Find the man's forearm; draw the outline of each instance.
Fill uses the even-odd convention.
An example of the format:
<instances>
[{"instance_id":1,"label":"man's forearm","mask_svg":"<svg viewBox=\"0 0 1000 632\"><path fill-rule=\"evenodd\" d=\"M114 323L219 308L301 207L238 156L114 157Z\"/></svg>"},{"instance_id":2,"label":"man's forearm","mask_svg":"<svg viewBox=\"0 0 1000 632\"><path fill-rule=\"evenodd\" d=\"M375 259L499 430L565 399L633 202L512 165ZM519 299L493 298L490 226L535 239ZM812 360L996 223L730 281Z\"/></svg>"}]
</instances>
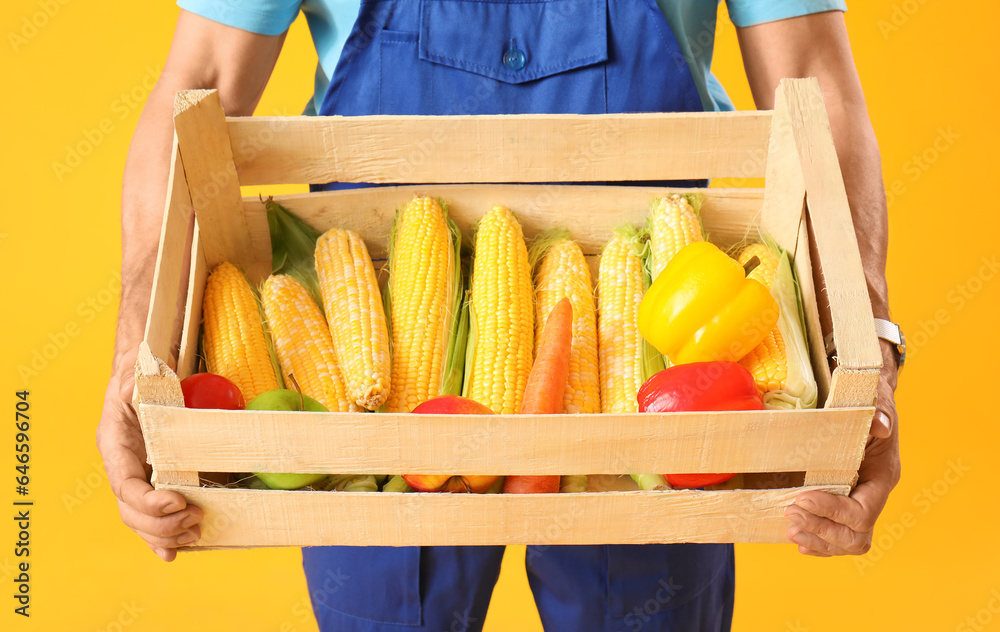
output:
<instances>
[{"instance_id":1,"label":"man's forearm","mask_svg":"<svg viewBox=\"0 0 1000 632\"><path fill-rule=\"evenodd\" d=\"M161 83L151 93L141 115L130 145L123 176L121 233L122 243L122 290L112 374L119 377L129 372L143 334L154 271L168 179L173 133L172 117L173 95Z\"/></svg>"},{"instance_id":2,"label":"man's forearm","mask_svg":"<svg viewBox=\"0 0 1000 632\"><path fill-rule=\"evenodd\" d=\"M863 103L845 103L839 100L831 100L827 108L849 203L856 231L859 249L864 268L874 315L881 318L889 318L887 287L885 276L888 241L888 219L879 148Z\"/></svg>"},{"instance_id":3,"label":"man's forearm","mask_svg":"<svg viewBox=\"0 0 1000 632\"><path fill-rule=\"evenodd\" d=\"M863 101L855 102L827 97L827 110L850 207L874 317L889 319L888 290L885 276L888 244L888 220L886 199L882 175L880 151ZM895 367L897 360L893 345L882 340L883 365ZM891 375L890 383L895 388L895 376Z\"/></svg>"}]
</instances>

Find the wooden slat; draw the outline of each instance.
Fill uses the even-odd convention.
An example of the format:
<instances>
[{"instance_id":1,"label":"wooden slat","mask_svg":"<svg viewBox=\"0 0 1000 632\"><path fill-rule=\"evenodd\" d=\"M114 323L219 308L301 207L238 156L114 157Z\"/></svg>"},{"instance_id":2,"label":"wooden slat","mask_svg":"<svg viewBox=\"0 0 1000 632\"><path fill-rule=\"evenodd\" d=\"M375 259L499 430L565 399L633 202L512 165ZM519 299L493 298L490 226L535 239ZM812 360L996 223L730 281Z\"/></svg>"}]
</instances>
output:
<instances>
[{"instance_id":1,"label":"wooden slat","mask_svg":"<svg viewBox=\"0 0 1000 632\"><path fill-rule=\"evenodd\" d=\"M186 299L184 323L178 357L177 374L181 380L197 371L198 357L198 343L200 335L202 304L208 269L200 243L200 230L195 224L190 253L191 261Z\"/></svg>"},{"instance_id":2,"label":"wooden slat","mask_svg":"<svg viewBox=\"0 0 1000 632\"><path fill-rule=\"evenodd\" d=\"M242 185L322 183L329 182L412 183L621 181L763 176L770 112L749 111L721 113L669 113L588 115L283 117L248 117L227 119L236 165Z\"/></svg>"},{"instance_id":3,"label":"wooden slat","mask_svg":"<svg viewBox=\"0 0 1000 632\"><path fill-rule=\"evenodd\" d=\"M798 283L804 311L807 338L812 366L818 387L818 406L825 406L829 392L832 377L829 361L825 349L813 269L811 259L810 238L807 218L803 216L799 224L799 232L796 241L797 247L793 261L797 283Z\"/></svg>"},{"instance_id":4,"label":"wooden slat","mask_svg":"<svg viewBox=\"0 0 1000 632\"><path fill-rule=\"evenodd\" d=\"M148 405L156 405L166 407L180 407L179 410L183 410L184 400L179 381L177 377L164 361L154 356L147 344L143 342L140 347L136 362L135 377L134 403L139 410ZM162 467L153 464L153 476L152 481L154 485L168 484L192 486L199 485L198 471L182 471L176 468ZM150 454L149 447L152 437L144 432L144 439L146 443L147 455Z\"/></svg>"},{"instance_id":5,"label":"wooden slat","mask_svg":"<svg viewBox=\"0 0 1000 632\"><path fill-rule=\"evenodd\" d=\"M149 307L144 336L144 340L156 357L164 358L169 365L175 365L173 333L182 283L183 267L187 254L185 247L192 214L190 198L179 156L177 139L175 137L169 176L169 186L166 199Z\"/></svg>"},{"instance_id":6,"label":"wooden slat","mask_svg":"<svg viewBox=\"0 0 1000 632\"><path fill-rule=\"evenodd\" d=\"M798 494L813 489L839 494L848 493L845 485L769 490L618 492L522 495L351 493L337 492L279 491L170 487L204 510L203 537L193 549L233 547L340 545L382 546L538 544L561 545L696 542L786 542L785 533L790 523L782 513Z\"/></svg>"},{"instance_id":7,"label":"wooden slat","mask_svg":"<svg viewBox=\"0 0 1000 632\"><path fill-rule=\"evenodd\" d=\"M246 269L256 265L250 241L250 230L244 207L224 114L217 90L191 90L177 93L174 111L174 124L184 170L190 192L190 197L201 231L201 242L207 264L211 268L224 261L229 261Z\"/></svg>"},{"instance_id":8,"label":"wooden slat","mask_svg":"<svg viewBox=\"0 0 1000 632\"><path fill-rule=\"evenodd\" d=\"M778 91L787 112L798 153L807 193L807 207L815 233L823 275L831 305L831 314L839 364L850 371L832 379L830 399L842 405L867 406L874 402L875 386L868 374L877 373L881 366L881 353L875 334L870 302L845 188L819 84L815 79L781 80ZM833 392L839 388L844 390L843 396Z\"/></svg>"},{"instance_id":9,"label":"wooden slat","mask_svg":"<svg viewBox=\"0 0 1000 632\"><path fill-rule=\"evenodd\" d=\"M797 250L796 246L805 206L805 184L783 93L779 90L776 96L775 109L773 113L769 139L764 198L761 223L761 231L773 238L782 248L794 254Z\"/></svg>"},{"instance_id":10,"label":"wooden slat","mask_svg":"<svg viewBox=\"0 0 1000 632\"><path fill-rule=\"evenodd\" d=\"M233 472L303 472L517 474L668 472L742 472L848 468L861 456L857 438L874 413L872 408L794 411L740 411L713 413L566 415L431 415L187 410L170 407L143 405L141 419L152 464L168 469Z\"/></svg>"},{"instance_id":11,"label":"wooden slat","mask_svg":"<svg viewBox=\"0 0 1000 632\"><path fill-rule=\"evenodd\" d=\"M845 470L813 470L806 472L804 484L808 486L819 485L844 485L852 488L858 477L858 470L856 468Z\"/></svg>"},{"instance_id":12,"label":"wooden slat","mask_svg":"<svg viewBox=\"0 0 1000 632\"><path fill-rule=\"evenodd\" d=\"M321 232L335 226L352 229L364 238L372 258L384 258L393 214L416 194L431 195L445 199L451 215L464 233L470 235L472 227L492 205L503 204L516 212L528 239L547 227L566 226L587 254L597 254L610 238L613 229L623 223L641 224L646 219L651 198L668 192L686 190L623 186L549 185L418 185L414 186L382 187L278 196L274 198ZM763 195L762 189L709 189L697 189L705 198L702 213L710 239L723 246L738 242L756 228ZM247 197L244 201L251 225L259 228L251 237L256 258L270 258L270 243L266 224L257 217L267 215L260 199Z\"/></svg>"}]
</instances>

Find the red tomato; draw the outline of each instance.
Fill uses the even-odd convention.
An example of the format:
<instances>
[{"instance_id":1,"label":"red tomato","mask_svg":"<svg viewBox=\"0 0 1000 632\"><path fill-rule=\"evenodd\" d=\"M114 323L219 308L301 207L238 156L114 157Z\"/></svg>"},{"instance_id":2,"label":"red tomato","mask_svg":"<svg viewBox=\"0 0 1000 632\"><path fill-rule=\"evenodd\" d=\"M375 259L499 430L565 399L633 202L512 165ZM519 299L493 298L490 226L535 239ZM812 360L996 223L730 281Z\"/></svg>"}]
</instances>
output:
<instances>
[{"instance_id":1,"label":"red tomato","mask_svg":"<svg viewBox=\"0 0 1000 632\"><path fill-rule=\"evenodd\" d=\"M667 474L665 477L667 481L672 487L680 489L687 489L705 487L722 483L732 478L736 474Z\"/></svg>"},{"instance_id":2,"label":"red tomato","mask_svg":"<svg viewBox=\"0 0 1000 632\"><path fill-rule=\"evenodd\" d=\"M209 373L198 373L190 376L181 381L181 386L186 408L207 409L243 410L245 406L244 398L238 386L223 376Z\"/></svg>"}]
</instances>

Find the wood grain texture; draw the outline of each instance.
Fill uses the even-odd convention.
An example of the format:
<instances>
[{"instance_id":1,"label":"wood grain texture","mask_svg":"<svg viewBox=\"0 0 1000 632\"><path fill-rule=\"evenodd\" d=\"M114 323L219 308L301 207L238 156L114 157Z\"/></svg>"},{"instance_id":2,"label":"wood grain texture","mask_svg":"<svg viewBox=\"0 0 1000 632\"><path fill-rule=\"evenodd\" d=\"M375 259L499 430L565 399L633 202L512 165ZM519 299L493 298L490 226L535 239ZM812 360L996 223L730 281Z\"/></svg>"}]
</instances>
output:
<instances>
[{"instance_id":1,"label":"wood grain texture","mask_svg":"<svg viewBox=\"0 0 1000 632\"><path fill-rule=\"evenodd\" d=\"M386 257L388 237L395 210L402 207L416 194L438 197L445 201L450 215L465 235L470 235L474 224L494 205L503 205L513 210L522 224L527 239L544 229L559 226L567 227L587 254L598 254L610 237L614 228L624 223L640 225L646 220L650 199L674 191L697 191L706 198L701 212L710 238L724 247L738 242L756 230L763 194L762 189L668 189L647 187L567 185L416 185L412 186L383 187L276 196L276 200L321 232L336 226L356 231L364 240L372 257L377 259ZM262 227L251 236L256 258L270 258L270 244L266 223L258 220L258 216L265 217L264 204L257 198L246 197L244 203L252 226Z\"/></svg>"},{"instance_id":2,"label":"wood grain texture","mask_svg":"<svg viewBox=\"0 0 1000 632\"><path fill-rule=\"evenodd\" d=\"M667 543L682 542L787 542L784 535L790 523L782 513L798 494L811 489L845 495L847 486L835 486L766 490L615 492L563 494L417 494L242 490L164 486L178 492L205 511L201 540L188 551L206 548L326 545L400 546L425 545L545 544L554 545Z\"/></svg>"},{"instance_id":3,"label":"wood grain texture","mask_svg":"<svg viewBox=\"0 0 1000 632\"><path fill-rule=\"evenodd\" d=\"M196 372L198 365L198 345L200 337L201 326L202 304L208 271L208 267L200 243L200 230L195 224L190 253L191 265L189 269L189 275L184 316L184 323L178 356L177 373L179 378L183 379Z\"/></svg>"},{"instance_id":4,"label":"wood grain texture","mask_svg":"<svg viewBox=\"0 0 1000 632\"><path fill-rule=\"evenodd\" d=\"M831 305L831 315L839 365L852 371L832 380L830 398L844 405L865 406L874 402L874 385L865 378L855 382L855 371L879 370L881 366L881 353L875 334L870 301L845 188L819 84L815 79L781 80L778 90L780 100L777 105L785 106L798 153L805 184L808 212L814 228L822 271ZM839 387L845 392L839 395L832 392Z\"/></svg>"},{"instance_id":5,"label":"wood grain texture","mask_svg":"<svg viewBox=\"0 0 1000 632\"><path fill-rule=\"evenodd\" d=\"M437 415L186 410L165 406L142 405L143 427L152 464L167 469L232 472L326 472L442 474L530 474L662 472L751 472L848 468L861 457L857 440L873 415L873 409L741 411L704 413L563 415Z\"/></svg>"},{"instance_id":6,"label":"wood grain texture","mask_svg":"<svg viewBox=\"0 0 1000 632\"><path fill-rule=\"evenodd\" d=\"M201 231L201 243L209 269L227 260L249 271L257 262L250 245L250 229L244 209L239 180L234 163L228 128L217 90L191 90L177 93L174 110L174 126L191 200Z\"/></svg>"},{"instance_id":7,"label":"wood grain texture","mask_svg":"<svg viewBox=\"0 0 1000 632\"><path fill-rule=\"evenodd\" d=\"M800 226L805 209L805 184L786 104L784 94L779 90L776 97L769 138L765 180L764 202L760 230L774 239L782 248L791 253L796 253Z\"/></svg>"},{"instance_id":8,"label":"wood grain texture","mask_svg":"<svg viewBox=\"0 0 1000 632\"><path fill-rule=\"evenodd\" d=\"M180 160L177 140L175 137L169 176L167 193L148 312L145 328L144 339L154 356L165 359L169 365L176 366L173 335L182 284L183 266L188 256L186 250L188 229L191 223L192 209L188 190Z\"/></svg>"},{"instance_id":9,"label":"wood grain texture","mask_svg":"<svg viewBox=\"0 0 1000 632\"><path fill-rule=\"evenodd\" d=\"M394 183L575 182L688 179L723 177L753 178L763 176L771 112L761 111L715 113L668 113L577 115L278 117L240 117L228 119L234 157L242 185L344 182Z\"/></svg>"},{"instance_id":10,"label":"wood grain texture","mask_svg":"<svg viewBox=\"0 0 1000 632\"><path fill-rule=\"evenodd\" d=\"M183 411L184 399L179 380L176 375L164 361L153 355L147 342L141 342L136 362L135 375L134 405L140 410L146 405L158 405L168 407L180 407ZM154 464L152 481L153 485L168 484L195 486L199 485L199 476L197 471L186 471L175 468L158 468ZM148 456L151 435L143 426L143 435ZM142 427L142 416L140 412L139 419Z\"/></svg>"}]
</instances>

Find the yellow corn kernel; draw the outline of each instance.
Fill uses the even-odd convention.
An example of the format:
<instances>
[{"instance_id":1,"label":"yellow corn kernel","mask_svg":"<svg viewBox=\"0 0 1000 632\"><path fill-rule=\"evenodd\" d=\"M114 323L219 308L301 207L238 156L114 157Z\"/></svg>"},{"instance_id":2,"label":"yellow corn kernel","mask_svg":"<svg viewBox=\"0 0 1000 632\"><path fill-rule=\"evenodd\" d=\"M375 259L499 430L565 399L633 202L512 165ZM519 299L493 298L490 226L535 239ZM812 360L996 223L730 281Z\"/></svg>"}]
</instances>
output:
<instances>
[{"instance_id":1,"label":"yellow corn kernel","mask_svg":"<svg viewBox=\"0 0 1000 632\"><path fill-rule=\"evenodd\" d=\"M594 292L589 266L580 247L576 242L566 238L560 238L546 246L535 276L535 327L536 355L543 327L556 303L564 297L569 297L573 307L572 343L571 347L568 379L564 399L564 413L600 413L601 405Z\"/></svg>"},{"instance_id":2,"label":"yellow corn kernel","mask_svg":"<svg viewBox=\"0 0 1000 632\"><path fill-rule=\"evenodd\" d=\"M481 221L477 233L471 287L471 323L464 395L490 408L496 413L515 414L519 412L532 361L534 330L531 272L521 227L511 211L505 207L494 206Z\"/></svg>"},{"instance_id":3,"label":"yellow corn kernel","mask_svg":"<svg viewBox=\"0 0 1000 632\"><path fill-rule=\"evenodd\" d=\"M247 403L262 393L280 387L269 350L256 297L245 275L231 263L225 262L218 265L208 277L203 298L203 346L208 371L228 378L239 387Z\"/></svg>"},{"instance_id":4,"label":"yellow corn kernel","mask_svg":"<svg viewBox=\"0 0 1000 632\"><path fill-rule=\"evenodd\" d=\"M306 289L289 275L273 275L266 280L261 293L266 317L285 382L291 387L296 384L301 392L323 404L329 411L344 412L361 410L348 397L341 373L334 354L333 344L328 325L321 311Z\"/></svg>"},{"instance_id":5,"label":"yellow corn kernel","mask_svg":"<svg viewBox=\"0 0 1000 632\"><path fill-rule=\"evenodd\" d=\"M775 326L763 341L740 360L740 364L749 370L762 394L783 389L788 375L788 364L784 339L778 325ZM761 261L751 272L748 277L756 280L770 289L774 281L778 263L778 257L774 251L762 243L753 243L740 250L737 260L745 266L755 255Z\"/></svg>"},{"instance_id":6,"label":"yellow corn kernel","mask_svg":"<svg viewBox=\"0 0 1000 632\"><path fill-rule=\"evenodd\" d=\"M397 215L391 254L391 273L389 284L392 349L391 387L385 406L386 412L410 412L419 404L438 395L446 363L453 319L456 261L452 235L445 213L436 200L426 197L416 197Z\"/></svg>"},{"instance_id":7,"label":"yellow corn kernel","mask_svg":"<svg viewBox=\"0 0 1000 632\"><path fill-rule=\"evenodd\" d=\"M662 198L654 198L651 203L649 224L650 224L651 272L653 281L675 254L685 246L695 241L704 241L704 234L699 217L689 195L672 194Z\"/></svg>"},{"instance_id":8,"label":"yellow corn kernel","mask_svg":"<svg viewBox=\"0 0 1000 632\"><path fill-rule=\"evenodd\" d=\"M316 265L325 312L334 346L337 363L342 372L350 399L366 409L375 410L383 404L390 387L390 362L389 339L381 295L370 256L363 240L352 231L335 228L323 234L318 240L315 253Z\"/></svg>"},{"instance_id":9,"label":"yellow corn kernel","mask_svg":"<svg viewBox=\"0 0 1000 632\"><path fill-rule=\"evenodd\" d=\"M638 329L638 311L645 289L643 266L628 237L616 233L606 246L600 258L598 281L598 326L602 413L638 412L637 391L644 381L643 360L644 341Z\"/></svg>"}]
</instances>

